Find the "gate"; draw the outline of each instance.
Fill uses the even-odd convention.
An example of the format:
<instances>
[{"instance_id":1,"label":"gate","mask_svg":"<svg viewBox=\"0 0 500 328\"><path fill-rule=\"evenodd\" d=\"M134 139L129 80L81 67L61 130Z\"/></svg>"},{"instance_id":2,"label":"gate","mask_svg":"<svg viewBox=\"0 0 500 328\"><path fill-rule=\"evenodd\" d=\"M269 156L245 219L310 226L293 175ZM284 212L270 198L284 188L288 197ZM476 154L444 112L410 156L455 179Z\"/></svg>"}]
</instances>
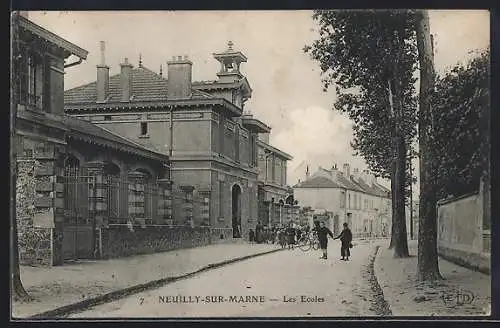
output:
<instances>
[{"instance_id":1,"label":"gate","mask_svg":"<svg viewBox=\"0 0 500 328\"><path fill-rule=\"evenodd\" d=\"M65 223L63 229L63 241L62 245L63 251L63 260L89 259L93 257L94 252L93 248L95 237L92 225L93 216L91 206L92 203L90 198L92 197L95 189L94 177L90 176L82 176L67 174L64 178Z\"/></svg>"}]
</instances>

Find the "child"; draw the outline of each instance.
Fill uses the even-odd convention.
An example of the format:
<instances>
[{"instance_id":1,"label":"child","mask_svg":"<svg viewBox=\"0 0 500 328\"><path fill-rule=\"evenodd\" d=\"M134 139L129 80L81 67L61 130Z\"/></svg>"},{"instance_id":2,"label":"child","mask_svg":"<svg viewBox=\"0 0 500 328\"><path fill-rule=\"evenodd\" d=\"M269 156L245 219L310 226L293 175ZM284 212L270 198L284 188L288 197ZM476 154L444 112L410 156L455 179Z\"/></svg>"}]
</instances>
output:
<instances>
[{"instance_id":1,"label":"child","mask_svg":"<svg viewBox=\"0 0 500 328\"><path fill-rule=\"evenodd\" d=\"M249 239L250 243L254 243L255 235L254 231L252 230L254 229L250 229L249 232Z\"/></svg>"},{"instance_id":2,"label":"child","mask_svg":"<svg viewBox=\"0 0 500 328\"><path fill-rule=\"evenodd\" d=\"M319 258L321 259L327 259L328 234L331 238L335 238L332 232L326 227L324 221L320 221L320 226L317 230L318 240L319 238L320 247L323 253L323 256Z\"/></svg>"}]
</instances>

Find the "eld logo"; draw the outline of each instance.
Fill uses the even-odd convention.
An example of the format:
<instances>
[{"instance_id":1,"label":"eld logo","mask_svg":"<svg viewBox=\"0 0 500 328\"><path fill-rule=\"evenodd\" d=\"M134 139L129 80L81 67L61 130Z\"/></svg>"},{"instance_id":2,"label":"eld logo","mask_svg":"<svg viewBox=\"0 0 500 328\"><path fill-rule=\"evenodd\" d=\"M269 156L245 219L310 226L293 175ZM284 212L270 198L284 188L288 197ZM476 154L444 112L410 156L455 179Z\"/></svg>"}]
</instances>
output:
<instances>
[{"instance_id":1,"label":"eld logo","mask_svg":"<svg viewBox=\"0 0 500 328\"><path fill-rule=\"evenodd\" d=\"M446 291L442 292L441 297L441 298L446 306L453 307L459 306L472 303L474 299L474 295L471 291L461 290L458 289L454 291Z\"/></svg>"}]
</instances>

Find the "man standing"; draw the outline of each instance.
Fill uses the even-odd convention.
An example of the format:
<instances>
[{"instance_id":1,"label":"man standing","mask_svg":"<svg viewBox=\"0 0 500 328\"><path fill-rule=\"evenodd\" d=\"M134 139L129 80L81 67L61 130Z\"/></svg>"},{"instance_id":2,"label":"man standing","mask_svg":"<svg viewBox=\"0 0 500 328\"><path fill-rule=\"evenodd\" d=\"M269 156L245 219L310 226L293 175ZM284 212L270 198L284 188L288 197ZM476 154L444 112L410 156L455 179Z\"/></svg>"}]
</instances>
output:
<instances>
[{"instance_id":1,"label":"man standing","mask_svg":"<svg viewBox=\"0 0 500 328\"><path fill-rule=\"evenodd\" d=\"M340 239L341 241L341 260L343 260L348 261L349 259L350 254L350 250L352 239L352 234L349 228L347 223L343 223L343 230L340 235L334 238L335 239Z\"/></svg>"},{"instance_id":2,"label":"man standing","mask_svg":"<svg viewBox=\"0 0 500 328\"><path fill-rule=\"evenodd\" d=\"M318 236L320 247L323 253L323 256L319 258L321 259L327 259L328 234L329 236L333 238L334 236L332 232L325 226L325 222L321 220L319 228L316 230Z\"/></svg>"},{"instance_id":3,"label":"man standing","mask_svg":"<svg viewBox=\"0 0 500 328\"><path fill-rule=\"evenodd\" d=\"M295 239L296 232L294 227L292 223L289 223L287 230L286 228L287 241L288 245L288 249L294 249Z\"/></svg>"},{"instance_id":4,"label":"man standing","mask_svg":"<svg viewBox=\"0 0 500 328\"><path fill-rule=\"evenodd\" d=\"M256 242L260 244L261 242L262 244L262 239L263 227L260 221L259 221L256 226L256 231L255 239L256 237Z\"/></svg>"}]
</instances>

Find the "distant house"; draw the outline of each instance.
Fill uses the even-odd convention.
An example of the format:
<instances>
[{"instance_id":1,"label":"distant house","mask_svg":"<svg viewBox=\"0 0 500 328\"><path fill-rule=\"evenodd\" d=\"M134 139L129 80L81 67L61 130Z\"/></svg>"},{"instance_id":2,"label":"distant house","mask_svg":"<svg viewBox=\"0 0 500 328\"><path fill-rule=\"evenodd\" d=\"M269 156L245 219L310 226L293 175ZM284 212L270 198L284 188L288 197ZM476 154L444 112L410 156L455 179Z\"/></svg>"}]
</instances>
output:
<instances>
[{"instance_id":1,"label":"distant house","mask_svg":"<svg viewBox=\"0 0 500 328\"><path fill-rule=\"evenodd\" d=\"M342 223L347 222L355 236L389 236L391 224L391 205L390 190L378 183L376 178L367 171L360 172L356 169L351 173L349 164L344 164L342 172L335 165L330 169L319 168L316 172L294 186L294 197L300 201L301 206L309 206L317 212L329 212L332 216L328 223L331 230L337 233L341 230Z\"/></svg>"}]
</instances>

